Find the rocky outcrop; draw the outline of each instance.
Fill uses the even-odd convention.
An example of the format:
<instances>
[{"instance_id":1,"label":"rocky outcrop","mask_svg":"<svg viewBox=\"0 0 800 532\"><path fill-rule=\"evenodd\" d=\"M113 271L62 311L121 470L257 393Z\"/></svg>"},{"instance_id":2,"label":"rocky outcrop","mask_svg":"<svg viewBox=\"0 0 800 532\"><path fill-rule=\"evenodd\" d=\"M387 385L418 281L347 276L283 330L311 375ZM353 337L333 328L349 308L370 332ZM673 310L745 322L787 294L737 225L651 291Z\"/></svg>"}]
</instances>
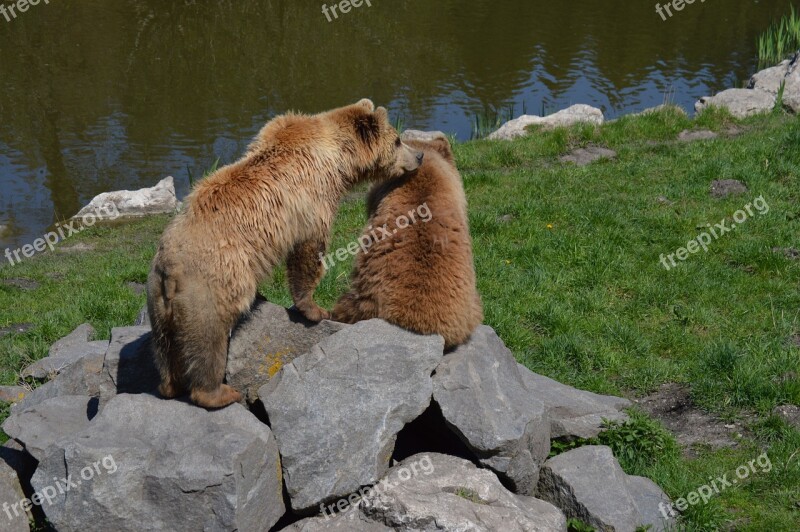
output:
<instances>
[{"instance_id":1,"label":"rocky outcrop","mask_svg":"<svg viewBox=\"0 0 800 532\"><path fill-rule=\"evenodd\" d=\"M147 395L123 395L116 396L87 428L52 445L33 476L32 483L35 490L51 497L41 506L49 521L59 530L107 531L218 530L267 531L284 513L280 466L277 446L269 428L239 405L211 412L177 401L166 401ZM72 480L61 491L53 487L53 478Z\"/></svg>"},{"instance_id":2,"label":"rocky outcrop","mask_svg":"<svg viewBox=\"0 0 800 532\"><path fill-rule=\"evenodd\" d=\"M9 436L22 444L27 452L37 460L42 460L46 453L47 448L62 438L80 431L86 427L97 412L98 399L85 396L59 396L42 402L25 410L14 412L3 424L2 429Z\"/></svg>"},{"instance_id":3,"label":"rocky outcrop","mask_svg":"<svg viewBox=\"0 0 800 532\"><path fill-rule=\"evenodd\" d=\"M759 114L768 113L774 108L776 99L774 95L759 90L741 89L729 89L719 93L712 97L702 97L695 105L695 111L700 112L710 107L718 107L727 109L733 117L742 119Z\"/></svg>"},{"instance_id":4,"label":"rocky outcrop","mask_svg":"<svg viewBox=\"0 0 800 532\"><path fill-rule=\"evenodd\" d=\"M593 438L602 431L603 420L614 421L626 421L628 417L622 410L633 405L628 399L611 396L606 396L576 389L535 373L519 363L518 368L521 376L532 396L541 401L547 408L548 417L550 421L550 435L552 439L558 439Z\"/></svg>"},{"instance_id":5,"label":"rocky outcrop","mask_svg":"<svg viewBox=\"0 0 800 532\"><path fill-rule=\"evenodd\" d=\"M447 424L476 456L481 464L493 470L512 485L515 493L532 495L538 482L539 468L550 451L550 426L545 407L525 386L513 356L493 330L486 326L481 326L474 332L470 341L445 357L434 375L434 399L439 406Z\"/></svg>"},{"instance_id":6,"label":"rocky outcrop","mask_svg":"<svg viewBox=\"0 0 800 532\"><path fill-rule=\"evenodd\" d=\"M126 190L102 193L97 196L87 205L76 214L74 218L83 219L85 223L89 223L88 217L94 217L94 220L110 220L124 218L135 218L149 215L174 213L178 208L178 202L172 177L166 177L153 187L132 191Z\"/></svg>"},{"instance_id":7,"label":"rocky outcrop","mask_svg":"<svg viewBox=\"0 0 800 532\"><path fill-rule=\"evenodd\" d=\"M387 471L398 432L423 412L430 403L433 388L431 374L443 356L444 340L439 336L422 336L400 329L381 320L369 320L354 325L324 339L307 354L295 359L258 392L280 447L287 490L294 510L307 513L313 511L322 503L345 496L362 486L376 481Z\"/></svg>"},{"instance_id":8,"label":"rocky outcrop","mask_svg":"<svg viewBox=\"0 0 800 532\"><path fill-rule=\"evenodd\" d=\"M163 400L152 395L159 381L150 346L150 330L147 326L114 328L105 353L90 352L72 362L14 406L3 428L13 438L0 449L0 495L9 491L2 478L3 464L12 470L22 491L34 498L55 530L266 530L278 523L325 512L291 525L288 530L332 530L376 532L422 530L565 530L564 512L606 523L610 518L582 492L607 489L635 507L623 522L655 522L665 495L649 480L624 476L614 458L588 449L589 458L569 453L545 462L551 438L589 438L600 432L603 419L624 420L627 400L575 390L520 366L491 327L479 327L469 342L445 355L442 337L417 335L376 319L349 326L327 322L309 325L292 311L260 301L232 335L229 379L251 389L261 381L245 380L248 370L267 380L256 392L252 415L241 404L210 412L181 400ZM54 346L51 357L63 352L55 347L87 345L91 334L85 327ZM574 462L584 464L577 474L567 467Z\"/></svg>"},{"instance_id":9,"label":"rocky outcrop","mask_svg":"<svg viewBox=\"0 0 800 532\"><path fill-rule=\"evenodd\" d=\"M793 59L784 61L778 65L763 70L755 74L750 80L748 88L762 91L774 96L777 96L783 85L783 106L796 114L800 114L800 52Z\"/></svg>"},{"instance_id":10,"label":"rocky outcrop","mask_svg":"<svg viewBox=\"0 0 800 532\"><path fill-rule=\"evenodd\" d=\"M21 507L20 503L25 497L21 484L16 471L2 460L2 454L0 454L0 504L5 503L5 505L0 512L0 529L7 532L29 532L29 514Z\"/></svg>"},{"instance_id":11,"label":"rocky outcrop","mask_svg":"<svg viewBox=\"0 0 800 532\"><path fill-rule=\"evenodd\" d=\"M535 531L562 531L566 529L566 520L562 512L549 503L530 497L516 495L508 491L491 472L477 468L469 462L455 457L432 453L412 456L391 469L379 486L386 489L376 489L367 494L361 503L360 511L368 518L386 525L395 530L438 530L451 531L474 530L518 532ZM427 460L430 466L427 470L417 465Z\"/></svg>"},{"instance_id":12,"label":"rocky outcrop","mask_svg":"<svg viewBox=\"0 0 800 532\"><path fill-rule=\"evenodd\" d=\"M242 393L247 403L252 404L258 399L258 390L270 380L285 365L306 352L325 338L343 329L346 325L326 320L319 323L309 322L298 312L275 305L266 301L259 300L250 313L239 325L234 332L230 341L226 374L226 382Z\"/></svg>"},{"instance_id":13,"label":"rocky outcrop","mask_svg":"<svg viewBox=\"0 0 800 532\"><path fill-rule=\"evenodd\" d=\"M90 341L96 332L90 324L83 324L74 330L71 334L57 341L50 349L47 357L39 360L24 369L20 375L24 378L31 377L37 379L43 379L56 375L86 355L101 355L105 353L109 345L109 341Z\"/></svg>"},{"instance_id":14,"label":"rocky outcrop","mask_svg":"<svg viewBox=\"0 0 800 532\"><path fill-rule=\"evenodd\" d=\"M538 496L560 508L568 518L575 518L597 530L610 531L633 531L642 526L650 525L654 531L664 531L675 522L666 518L669 500L654 483L640 477L630 477L624 473L609 447L601 446L585 446L561 454L547 461L542 468L538 489ZM659 503L664 503L664 514L660 512Z\"/></svg>"},{"instance_id":15,"label":"rocky outcrop","mask_svg":"<svg viewBox=\"0 0 800 532\"><path fill-rule=\"evenodd\" d=\"M510 140L527 135L527 128L536 125L544 128L567 127L581 123L586 123L600 125L604 123L604 117L602 111L589 105L577 104L551 115L544 117L525 115L508 122L499 129L488 136L488 140Z\"/></svg>"}]
</instances>

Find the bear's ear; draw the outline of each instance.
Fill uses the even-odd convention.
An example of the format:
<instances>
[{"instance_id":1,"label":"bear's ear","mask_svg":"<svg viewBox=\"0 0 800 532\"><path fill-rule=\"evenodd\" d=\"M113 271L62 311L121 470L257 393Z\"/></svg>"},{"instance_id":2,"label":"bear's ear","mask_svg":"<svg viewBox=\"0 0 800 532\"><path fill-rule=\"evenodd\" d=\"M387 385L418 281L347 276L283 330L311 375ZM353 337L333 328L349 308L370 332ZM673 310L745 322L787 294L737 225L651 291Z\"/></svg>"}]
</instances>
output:
<instances>
[{"instance_id":1,"label":"bear's ear","mask_svg":"<svg viewBox=\"0 0 800 532\"><path fill-rule=\"evenodd\" d=\"M359 106L365 109L369 112L373 112L375 110L375 106L373 102L369 99L367 98L363 98L354 105Z\"/></svg>"},{"instance_id":2,"label":"bear's ear","mask_svg":"<svg viewBox=\"0 0 800 532\"><path fill-rule=\"evenodd\" d=\"M453 164L455 164L454 156L453 155L451 145L447 137L443 136L438 136L429 142L430 146L434 148L444 159Z\"/></svg>"},{"instance_id":3,"label":"bear's ear","mask_svg":"<svg viewBox=\"0 0 800 532\"><path fill-rule=\"evenodd\" d=\"M358 138L368 145L371 144L379 138L381 129L381 120L383 119L380 112L382 108L379 108L376 112L367 114L359 115L355 117L355 128Z\"/></svg>"}]
</instances>

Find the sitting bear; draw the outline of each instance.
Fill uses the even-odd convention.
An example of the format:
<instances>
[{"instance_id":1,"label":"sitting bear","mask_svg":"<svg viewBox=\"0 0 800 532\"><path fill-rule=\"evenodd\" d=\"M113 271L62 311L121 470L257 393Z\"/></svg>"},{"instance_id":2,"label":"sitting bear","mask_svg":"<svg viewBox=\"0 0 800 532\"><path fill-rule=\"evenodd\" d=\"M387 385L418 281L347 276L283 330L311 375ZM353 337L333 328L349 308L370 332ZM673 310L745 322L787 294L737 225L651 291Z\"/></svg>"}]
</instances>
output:
<instances>
[{"instance_id":1,"label":"sitting bear","mask_svg":"<svg viewBox=\"0 0 800 532\"><path fill-rule=\"evenodd\" d=\"M482 304L477 290L467 212L467 203L461 177L457 170L449 141L442 135L429 141L407 141L408 145L425 153L422 165L417 171L376 183L370 191L367 200L369 226L359 241L365 251L357 256L352 276L351 290L338 301L332 313L333 320L350 323L373 318L380 318L404 328L422 334L437 333L444 337L447 349L465 342L483 319Z\"/></svg>"},{"instance_id":2,"label":"sitting bear","mask_svg":"<svg viewBox=\"0 0 800 532\"><path fill-rule=\"evenodd\" d=\"M241 160L223 168L201 181L187 198L185 210L172 221L163 234L149 274L147 291L156 362L161 374L160 393L169 399L188 392L193 403L208 408L219 408L242 399L239 392L223 383L227 357L229 335L241 314L248 311L256 295L258 283L269 276L275 266L286 258L289 287L296 307L308 320L319 321L330 316L312 297L324 271L316 256L327 248L332 223L340 201L354 184L374 178L396 178L420 167L423 154L402 143L384 108L377 108L367 99L352 105L312 116L289 114L275 118L262 129Z\"/></svg>"}]
</instances>

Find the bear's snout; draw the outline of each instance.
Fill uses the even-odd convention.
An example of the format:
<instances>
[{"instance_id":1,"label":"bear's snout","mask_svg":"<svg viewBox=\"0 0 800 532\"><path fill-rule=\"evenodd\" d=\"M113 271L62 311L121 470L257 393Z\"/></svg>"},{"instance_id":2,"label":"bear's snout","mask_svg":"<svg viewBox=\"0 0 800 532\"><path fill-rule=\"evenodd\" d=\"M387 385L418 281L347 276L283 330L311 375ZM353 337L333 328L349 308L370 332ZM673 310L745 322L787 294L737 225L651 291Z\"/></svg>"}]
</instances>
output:
<instances>
[{"instance_id":1,"label":"bear's snout","mask_svg":"<svg viewBox=\"0 0 800 532\"><path fill-rule=\"evenodd\" d=\"M421 165L423 161L424 157L424 153L420 151L416 155L416 159L418 164Z\"/></svg>"}]
</instances>

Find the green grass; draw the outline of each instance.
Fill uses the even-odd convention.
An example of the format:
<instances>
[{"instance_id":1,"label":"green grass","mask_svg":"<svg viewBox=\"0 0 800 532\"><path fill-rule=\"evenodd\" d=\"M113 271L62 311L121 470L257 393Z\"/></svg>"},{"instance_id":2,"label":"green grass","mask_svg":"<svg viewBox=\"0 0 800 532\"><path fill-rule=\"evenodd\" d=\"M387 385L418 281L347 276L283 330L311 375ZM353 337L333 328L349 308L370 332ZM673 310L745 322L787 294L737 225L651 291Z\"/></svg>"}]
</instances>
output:
<instances>
[{"instance_id":1,"label":"green grass","mask_svg":"<svg viewBox=\"0 0 800 532\"><path fill-rule=\"evenodd\" d=\"M771 249L800 247L800 120L779 113L738 122L720 110L711 110L692 120L669 108L661 113L623 119L600 127L584 126L532 134L512 142L471 141L453 146L469 199L477 274L488 324L495 328L520 361L532 370L581 388L633 397L651 393L662 383L674 382L689 386L694 401L704 409L745 424L748 428L736 449L699 449L695 458L684 457L653 421L637 413L631 426L614 427L604 436L628 472L652 478L676 499L766 452L775 466L686 511L683 523L688 530L713 530L733 525L738 530L795 530L800 528L800 434L769 414L777 404L800 404L800 350L789 339L800 332L800 262ZM24 365L45 355L50 344L86 320L94 325L100 338L107 338L111 327L130 324L145 301L127 288L126 282L144 282L159 234L168 219L161 217L112 228L91 228L65 244L84 242L97 246L91 252L44 254L15 266L0 266L0 280L18 277L37 280L42 286L29 292L0 284L0 327L27 321L35 326L27 332L0 337L0 382L11 385ZM660 263L660 255L673 253L711 225L727 218L762 195L770 212L753 216L668 272ZM345 245L357 237L365 221L362 189L343 204L335 227L332 250ZM579 168L558 162L558 157L574 148L598 144L618 151L618 158ZM328 309L347 288L350 262L332 267L317 292L317 300ZM709 197L710 182L716 179L739 179L750 188L746 195L719 200ZM739 135L694 143L676 142L677 133L688 128L706 128L723 133L735 128ZM277 304L291 305L283 267L260 290Z\"/></svg>"},{"instance_id":2,"label":"green grass","mask_svg":"<svg viewBox=\"0 0 800 532\"><path fill-rule=\"evenodd\" d=\"M758 37L757 46L760 68L768 67L779 63L800 49L800 15L795 11L794 6L790 6L790 13L779 20L774 21L766 31Z\"/></svg>"}]
</instances>

